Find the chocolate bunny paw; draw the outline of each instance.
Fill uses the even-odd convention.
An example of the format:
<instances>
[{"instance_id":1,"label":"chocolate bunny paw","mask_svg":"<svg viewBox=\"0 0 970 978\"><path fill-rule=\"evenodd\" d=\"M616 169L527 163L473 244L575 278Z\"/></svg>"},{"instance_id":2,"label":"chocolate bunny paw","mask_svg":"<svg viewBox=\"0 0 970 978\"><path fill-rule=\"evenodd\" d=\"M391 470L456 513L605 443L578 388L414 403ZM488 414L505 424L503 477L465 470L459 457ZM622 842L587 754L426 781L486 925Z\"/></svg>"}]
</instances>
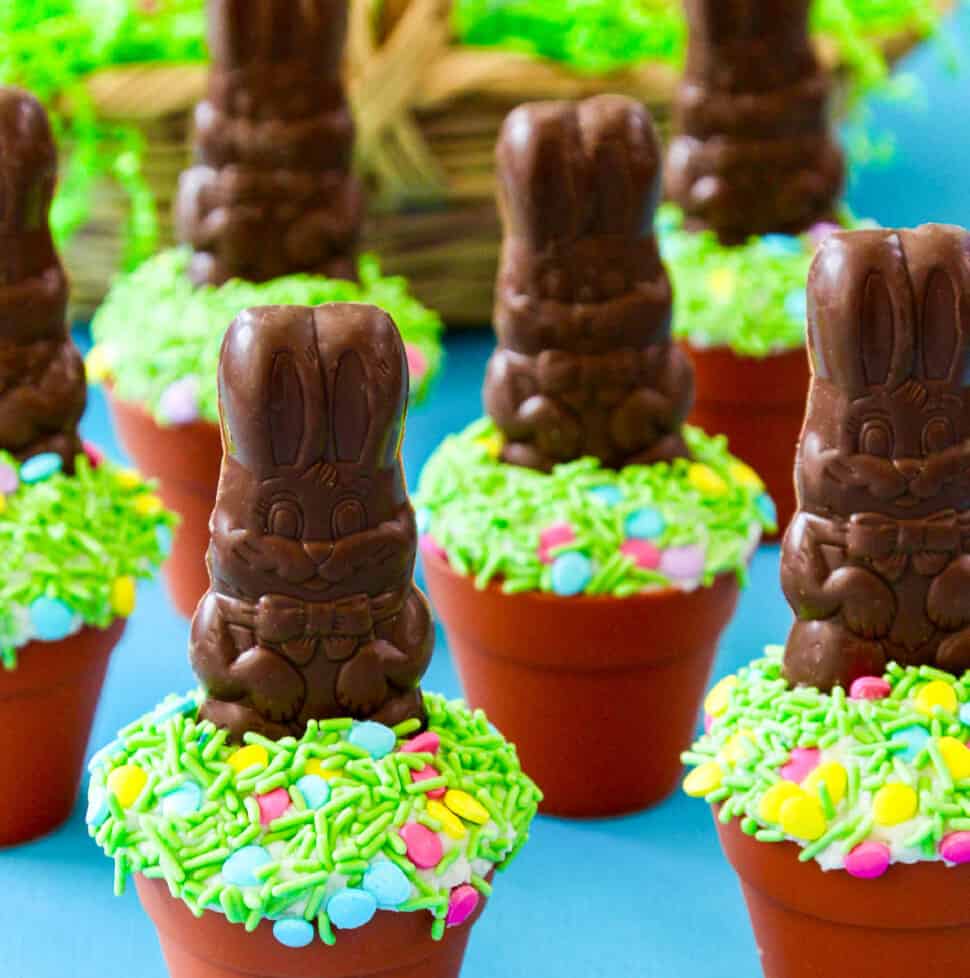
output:
<instances>
[{"instance_id":1,"label":"chocolate bunny paw","mask_svg":"<svg viewBox=\"0 0 970 978\"><path fill-rule=\"evenodd\" d=\"M387 700L389 690L385 672L385 658L396 657L403 658L402 654L387 642L376 640L360 647L354 657L344 664L339 673L337 683L337 701L354 716L360 717L372 714Z\"/></svg>"},{"instance_id":2,"label":"chocolate bunny paw","mask_svg":"<svg viewBox=\"0 0 970 978\"><path fill-rule=\"evenodd\" d=\"M944 631L956 631L970 623L970 555L965 554L950 563L942 573L934 579L927 594L926 613L931 622Z\"/></svg>"},{"instance_id":3,"label":"chocolate bunny paw","mask_svg":"<svg viewBox=\"0 0 970 978\"><path fill-rule=\"evenodd\" d=\"M888 635L896 614L897 602L896 595L890 586L874 573L859 567L843 567L833 573L826 584L826 591L841 598L841 614L849 630L857 635L867 639L883 638Z\"/></svg>"}]
</instances>

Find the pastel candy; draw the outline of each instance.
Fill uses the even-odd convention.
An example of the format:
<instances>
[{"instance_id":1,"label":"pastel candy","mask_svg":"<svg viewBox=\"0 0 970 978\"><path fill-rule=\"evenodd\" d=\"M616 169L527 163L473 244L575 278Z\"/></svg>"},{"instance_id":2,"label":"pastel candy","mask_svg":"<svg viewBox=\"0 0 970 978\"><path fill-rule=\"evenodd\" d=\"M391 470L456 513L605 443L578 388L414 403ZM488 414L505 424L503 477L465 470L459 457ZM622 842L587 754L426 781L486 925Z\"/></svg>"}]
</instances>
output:
<instances>
[{"instance_id":1,"label":"pastel candy","mask_svg":"<svg viewBox=\"0 0 970 978\"><path fill-rule=\"evenodd\" d=\"M799 323L804 323L807 318L807 296L804 290L798 289L788 293L784 301L784 308L789 317Z\"/></svg>"},{"instance_id":2,"label":"pastel candy","mask_svg":"<svg viewBox=\"0 0 970 978\"><path fill-rule=\"evenodd\" d=\"M728 484L721 475L709 466L701 463L692 463L688 470L688 480L693 487L703 494L714 497L723 496L728 490Z\"/></svg>"},{"instance_id":3,"label":"pastel candy","mask_svg":"<svg viewBox=\"0 0 970 978\"><path fill-rule=\"evenodd\" d=\"M891 862L891 854L889 849L885 844L871 840L860 843L845 858L845 869L852 876L859 879L875 879L883 875L887 870Z\"/></svg>"},{"instance_id":4,"label":"pastel candy","mask_svg":"<svg viewBox=\"0 0 970 978\"><path fill-rule=\"evenodd\" d=\"M135 579L127 574L115 579L112 584L110 595L110 602L112 610L121 617L130 617L134 610L137 597Z\"/></svg>"},{"instance_id":5,"label":"pastel candy","mask_svg":"<svg viewBox=\"0 0 970 978\"><path fill-rule=\"evenodd\" d=\"M253 873L258 869L272 860L271 854L262 846L251 845L242 848L231 854L224 863L222 869L222 875L226 882L242 887L249 886L262 886L262 881Z\"/></svg>"},{"instance_id":6,"label":"pastel candy","mask_svg":"<svg viewBox=\"0 0 970 978\"><path fill-rule=\"evenodd\" d=\"M155 723L161 723L178 715L187 715L193 713L198 709L198 705L192 697L184 697L167 704L161 704L156 710L153 718Z\"/></svg>"},{"instance_id":7,"label":"pastel candy","mask_svg":"<svg viewBox=\"0 0 970 978\"><path fill-rule=\"evenodd\" d=\"M452 890L449 899L449 906L446 918L446 925L450 927L462 925L470 918L477 908L480 898L478 891L468 885L462 885Z\"/></svg>"},{"instance_id":8,"label":"pastel candy","mask_svg":"<svg viewBox=\"0 0 970 978\"><path fill-rule=\"evenodd\" d=\"M952 685L941 680L934 680L919 690L914 699L915 706L918 711L932 717L938 708L947 714L956 714L959 705L956 693Z\"/></svg>"},{"instance_id":9,"label":"pastel candy","mask_svg":"<svg viewBox=\"0 0 970 978\"><path fill-rule=\"evenodd\" d=\"M657 569L661 563L661 551L650 541L643 539L632 539L624 542L620 549L624 555L632 558L637 566L642 569L653 570Z\"/></svg>"},{"instance_id":10,"label":"pastel candy","mask_svg":"<svg viewBox=\"0 0 970 978\"><path fill-rule=\"evenodd\" d=\"M173 791L165 795L160 802L163 814L169 817L184 817L198 811L202 804L203 794L201 786L196 781L187 781Z\"/></svg>"},{"instance_id":11,"label":"pastel candy","mask_svg":"<svg viewBox=\"0 0 970 978\"><path fill-rule=\"evenodd\" d=\"M777 525L777 508L773 499L767 493L763 492L755 499L756 507L764 520L773 525Z\"/></svg>"},{"instance_id":12,"label":"pastel candy","mask_svg":"<svg viewBox=\"0 0 970 978\"><path fill-rule=\"evenodd\" d=\"M419 537L419 549L423 555L436 558L447 562L447 553L444 548L440 545L430 533L425 533Z\"/></svg>"},{"instance_id":13,"label":"pastel candy","mask_svg":"<svg viewBox=\"0 0 970 978\"><path fill-rule=\"evenodd\" d=\"M605 505L612 506L618 505L623 499L623 493L618 487L610 485L603 485L590 488L586 493L595 500Z\"/></svg>"},{"instance_id":14,"label":"pastel candy","mask_svg":"<svg viewBox=\"0 0 970 978\"><path fill-rule=\"evenodd\" d=\"M813 243L816 247L832 234L842 230L840 225L830 222L818 222L809 229L809 235Z\"/></svg>"},{"instance_id":15,"label":"pastel candy","mask_svg":"<svg viewBox=\"0 0 970 978\"><path fill-rule=\"evenodd\" d=\"M583 593L592 578L593 570L591 561L586 555L576 552L571 552L558 556L552 566L552 589L558 596L573 596Z\"/></svg>"},{"instance_id":16,"label":"pastel candy","mask_svg":"<svg viewBox=\"0 0 970 978\"><path fill-rule=\"evenodd\" d=\"M148 775L143 768L134 764L128 764L112 770L107 779L107 786L109 793L115 797L122 808L128 809L137 801L148 781Z\"/></svg>"},{"instance_id":17,"label":"pastel candy","mask_svg":"<svg viewBox=\"0 0 970 978\"><path fill-rule=\"evenodd\" d=\"M424 534L428 532L430 528L432 519L430 510L424 508L420 508L415 513L416 524L419 534Z\"/></svg>"},{"instance_id":18,"label":"pastel candy","mask_svg":"<svg viewBox=\"0 0 970 978\"><path fill-rule=\"evenodd\" d=\"M800 239L794 236L776 233L771 233L763 236L760 241L762 249L773 255L780 256L798 255L804 253L804 247Z\"/></svg>"},{"instance_id":19,"label":"pastel candy","mask_svg":"<svg viewBox=\"0 0 970 978\"><path fill-rule=\"evenodd\" d=\"M444 802L447 808L463 819L482 826L487 823L490 817L487 809L476 799L466 792L459 790L448 790L445 795Z\"/></svg>"},{"instance_id":20,"label":"pastel candy","mask_svg":"<svg viewBox=\"0 0 970 978\"><path fill-rule=\"evenodd\" d=\"M440 739L439 735L431 731L425 731L404 743L400 748L401 753L427 753L436 754L440 748Z\"/></svg>"},{"instance_id":21,"label":"pastel candy","mask_svg":"<svg viewBox=\"0 0 970 978\"><path fill-rule=\"evenodd\" d=\"M268 825L284 814L291 805L291 800L287 791L281 787L270 792L256 796L256 801L260 811L260 820L262 825Z\"/></svg>"},{"instance_id":22,"label":"pastel candy","mask_svg":"<svg viewBox=\"0 0 970 978\"><path fill-rule=\"evenodd\" d=\"M431 765L426 765L422 768L411 772L412 781L416 783L440 777L440 772ZM442 798L445 794L446 790L443 786L426 791L425 793L428 798L437 799Z\"/></svg>"},{"instance_id":23,"label":"pastel candy","mask_svg":"<svg viewBox=\"0 0 970 978\"><path fill-rule=\"evenodd\" d=\"M330 898L327 904L327 912L332 925L340 929L354 929L365 925L372 919L378 908L377 901L373 895L365 890L353 888L347 888L336 893Z\"/></svg>"},{"instance_id":24,"label":"pastel candy","mask_svg":"<svg viewBox=\"0 0 970 978\"><path fill-rule=\"evenodd\" d=\"M366 721L354 725L347 739L351 743L366 750L375 759L380 759L391 753L396 745L396 737L393 730L383 724L372 721Z\"/></svg>"},{"instance_id":25,"label":"pastel candy","mask_svg":"<svg viewBox=\"0 0 970 978\"><path fill-rule=\"evenodd\" d=\"M189 424L199 418L199 383L195 377L186 377L171 384L163 391L159 400L159 411L160 419L165 423L171 425Z\"/></svg>"},{"instance_id":26,"label":"pastel candy","mask_svg":"<svg viewBox=\"0 0 970 978\"><path fill-rule=\"evenodd\" d=\"M640 540L654 539L662 535L666 527L666 522L662 514L657 510L647 507L636 510L625 519L624 527L627 537Z\"/></svg>"},{"instance_id":27,"label":"pastel candy","mask_svg":"<svg viewBox=\"0 0 970 978\"><path fill-rule=\"evenodd\" d=\"M428 362L427 358L421 349L410 343L405 343L405 349L409 372L410 376L412 380L420 380L427 373L428 367Z\"/></svg>"},{"instance_id":28,"label":"pastel candy","mask_svg":"<svg viewBox=\"0 0 970 978\"><path fill-rule=\"evenodd\" d=\"M11 465L4 463L0 463L0 493L6 494L10 494L16 491L19 486L20 481L17 472Z\"/></svg>"},{"instance_id":29,"label":"pastel candy","mask_svg":"<svg viewBox=\"0 0 970 978\"><path fill-rule=\"evenodd\" d=\"M156 540L163 557L167 557L171 552L173 539L171 529L167 526L163 524L156 527Z\"/></svg>"},{"instance_id":30,"label":"pastel candy","mask_svg":"<svg viewBox=\"0 0 970 978\"><path fill-rule=\"evenodd\" d=\"M45 641L59 641L71 634L75 626L75 616L71 608L64 602L59 599L46 596L42 596L34 600L31 604L29 613L34 632L39 639Z\"/></svg>"},{"instance_id":31,"label":"pastel candy","mask_svg":"<svg viewBox=\"0 0 970 978\"><path fill-rule=\"evenodd\" d=\"M381 861L373 864L364 875L362 885L364 890L371 894L379 907L389 909L398 907L410 897L412 885L406 874L396 865L389 861Z\"/></svg>"},{"instance_id":32,"label":"pastel candy","mask_svg":"<svg viewBox=\"0 0 970 978\"><path fill-rule=\"evenodd\" d=\"M900 824L912 818L917 814L919 807L919 801L917 793L911 786L898 782L890 782L879 789L876 793L873 800L873 816L876 824L883 826L892 826Z\"/></svg>"},{"instance_id":33,"label":"pastel candy","mask_svg":"<svg viewBox=\"0 0 970 978\"><path fill-rule=\"evenodd\" d=\"M89 796L86 817L87 824L94 828L100 828L109 817L110 809L106 791L100 787L92 787Z\"/></svg>"},{"instance_id":34,"label":"pastel candy","mask_svg":"<svg viewBox=\"0 0 970 978\"><path fill-rule=\"evenodd\" d=\"M787 764L779 772L782 778L786 781L799 784L819 766L821 754L817 748L795 748L791 753Z\"/></svg>"},{"instance_id":35,"label":"pastel candy","mask_svg":"<svg viewBox=\"0 0 970 978\"><path fill-rule=\"evenodd\" d=\"M63 461L60 455L54 452L44 452L27 459L20 467L20 480L26 484L30 484L45 481L62 470Z\"/></svg>"},{"instance_id":36,"label":"pastel candy","mask_svg":"<svg viewBox=\"0 0 970 978\"><path fill-rule=\"evenodd\" d=\"M956 781L961 781L970 778L970 749L963 742L952 737L944 737L937 740L937 746L951 776Z\"/></svg>"},{"instance_id":37,"label":"pastel candy","mask_svg":"<svg viewBox=\"0 0 970 978\"><path fill-rule=\"evenodd\" d=\"M970 703L966 703L961 706L959 714L961 723L966 726L970 726Z\"/></svg>"},{"instance_id":38,"label":"pastel candy","mask_svg":"<svg viewBox=\"0 0 970 978\"><path fill-rule=\"evenodd\" d=\"M878 700L886 698L890 695L892 688L888 682L881 677L873 676L864 676L853 681L850 688L850 698L858 700Z\"/></svg>"},{"instance_id":39,"label":"pastel candy","mask_svg":"<svg viewBox=\"0 0 970 978\"><path fill-rule=\"evenodd\" d=\"M551 554L552 549L571 543L577 538L573 529L568 523L560 522L554 524L542 531L539 538L538 552L540 561L545 564L552 564L555 558Z\"/></svg>"},{"instance_id":40,"label":"pastel candy","mask_svg":"<svg viewBox=\"0 0 970 978\"><path fill-rule=\"evenodd\" d=\"M331 792L330 786L324 778L317 774L305 774L295 783L309 810L317 810L325 805L329 800Z\"/></svg>"},{"instance_id":41,"label":"pastel candy","mask_svg":"<svg viewBox=\"0 0 970 978\"><path fill-rule=\"evenodd\" d=\"M952 864L963 864L970 863L970 832L962 831L948 834L940 842L940 854L943 859Z\"/></svg>"},{"instance_id":42,"label":"pastel candy","mask_svg":"<svg viewBox=\"0 0 970 978\"><path fill-rule=\"evenodd\" d=\"M904 743L906 748L894 753L893 757L898 757L906 761L914 761L930 739L930 735L926 729L918 725L912 725L893 731L890 736L891 740Z\"/></svg>"},{"instance_id":43,"label":"pastel candy","mask_svg":"<svg viewBox=\"0 0 970 978\"><path fill-rule=\"evenodd\" d=\"M96 469L104 462L104 454L91 441L84 441L82 445L84 453L92 469Z\"/></svg>"},{"instance_id":44,"label":"pastel candy","mask_svg":"<svg viewBox=\"0 0 970 978\"><path fill-rule=\"evenodd\" d=\"M438 835L419 823L412 822L405 825L400 829L399 833L406 845L408 858L420 869L431 869L438 865L443 856L443 849L442 842Z\"/></svg>"},{"instance_id":45,"label":"pastel candy","mask_svg":"<svg viewBox=\"0 0 970 978\"><path fill-rule=\"evenodd\" d=\"M239 774L255 769L265 768L269 762L269 754L265 747L259 744L251 744L237 750L227 758L227 763Z\"/></svg>"},{"instance_id":46,"label":"pastel candy","mask_svg":"<svg viewBox=\"0 0 970 978\"><path fill-rule=\"evenodd\" d=\"M679 547L669 548L661 554L660 571L670 577L676 579L696 579L703 573L705 565L705 551L702 545L696 544Z\"/></svg>"},{"instance_id":47,"label":"pastel candy","mask_svg":"<svg viewBox=\"0 0 970 978\"><path fill-rule=\"evenodd\" d=\"M301 918L284 918L273 922L273 937L281 944L290 948L302 948L311 944L314 938L314 928L312 924Z\"/></svg>"}]
</instances>

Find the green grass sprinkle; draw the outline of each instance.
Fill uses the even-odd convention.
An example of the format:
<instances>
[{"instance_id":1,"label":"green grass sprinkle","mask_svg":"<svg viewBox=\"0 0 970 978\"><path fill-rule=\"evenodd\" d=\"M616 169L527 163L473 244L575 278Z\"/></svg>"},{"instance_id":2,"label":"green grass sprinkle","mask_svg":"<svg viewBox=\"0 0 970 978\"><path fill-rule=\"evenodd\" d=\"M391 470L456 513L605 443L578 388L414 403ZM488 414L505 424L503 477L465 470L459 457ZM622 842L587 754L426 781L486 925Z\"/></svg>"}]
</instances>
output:
<instances>
[{"instance_id":1,"label":"green grass sprinkle","mask_svg":"<svg viewBox=\"0 0 970 978\"><path fill-rule=\"evenodd\" d=\"M360 886L369 867L385 859L401 868L413 888L398 910L429 910L443 921L452 888L466 882L488 896L490 872L505 868L525 842L542 794L522 770L514 747L495 733L482 713L435 694L424 694L430 729L441 738L439 753L416 756L440 769L445 787L469 794L484 804L490 817L483 826L464 821L465 835L458 841L442 832L444 857L434 869L419 870L410 860L400 830L407 823L430 823L427 793L407 791L398 766L411 756L395 751L378 760L366 755L340 767L328 781L331 799L315 812L295 807L266 825L261 823L256 784L229 764L239 745L227 745L211 722L196 720L201 690L184 697L171 697L119 733L118 738L92 759L88 817L89 833L116 865L115 892L122 892L131 873L161 879L193 910L218 909L231 921L253 930L263 918L296 917L318 921L322 941L334 942L327 911L328 899L347 886ZM312 722L303 737L272 742L251 733L244 738L248 746L267 747L284 789L292 794L311 757L327 769L327 760L344 759L350 727L344 724L336 731ZM238 885L222 876L225 861L245 846L262 846L269 858L254 871L256 885ZM120 769L140 769L148 778L136 802L117 797ZM166 797L187 787L204 790L200 808L179 813L164 804ZM207 803L214 785L225 782L227 773L235 791L224 791L221 803ZM414 732L409 724L398 738L398 747ZM191 770L179 765L174 758L194 758ZM231 807L224 802L235 795L240 803Z\"/></svg>"},{"instance_id":2,"label":"green grass sprinkle","mask_svg":"<svg viewBox=\"0 0 970 978\"><path fill-rule=\"evenodd\" d=\"M5 669L16 668L17 649L36 635L30 608L41 599L52 599L67 606L81 624L102 628L132 611L116 595L116 583L125 578L128 584L154 576L167 554L167 539L176 518L162 508L150 485L135 474L104 461L94 468L86 456L78 456L75 476L57 473L43 481L20 485L13 493L0 499L0 549L4 556L4 571L0 578L0 658ZM20 472L20 464L6 453L0 452L0 464Z\"/></svg>"},{"instance_id":3,"label":"green grass sprinkle","mask_svg":"<svg viewBox=\"0 0 970 978\"><path fill-rule=\"evenodd\" d=\"M629 520L643 509L659 514L664 529L650 541L661 551L688 546L704 547L702 583L708 584L719 574L731 572L744 578L748 560L761 530L773 528L773 509L761 483L751 470L728 453L724 436L710 437L689 425L683 430L694 460L605 470L596 459L587 458L559 466L548 474L503 463L496 458L501 436L490 419L482 419L442 443L424 468L415 498L420 526L446 553L457 572L474 576L479 588L499 579L505 592L554 591L552 568L539 557L540 536L552 525L569 524L575 539L549 551L548 560L575 551L591 560L591 575L584 593L623 596L672 584L671 578L656 569L643 569L619 550L628 539ZM619 491L621 500L613 505L590 491ZM707 488L711 474L718 489Z\"/></svg>"},{"instance_id":4,"label":"green grass sprinkle","mask_svg":"<svg viewBox=\"0 0 970 978\"><path fill-rule=\"evenodd\" d=\"M225 331L238 313L252 306L282 304L314 306L328 302L361 302L375 304L391 314L405 342L415 349L427 367L422 377L412 376L412 398L424 397L442 362L440 317L412 296L403 277L382 277L376 258L363 255L359 265L360 283L304 275L290 276L259 284L235 279L222 286L194 287L186 275L190 251L178 247L155 256L115 284L91 324L95 346L88 365L93 379L110 378L122 398L147 405L161 422L159 405L163 394L173 383L191 378L197 379L200 417L212 421L219 419L216 383L219 352Z\"/></svg>"},{"instance_id":5,"label":"green grass sprinkle","mask_svg":"<svg viewBox=\"0 0 970 978\"><path fill-rule=\"evenodd\" d=\"M884 699L851 699L840 686L827 694L813 688L790 688L782 674L783 647L771 646L763 657L742 669L706 701L715 712L709 730L681 757L692 770L685 781L685 791L719 806L722 821L740 818L744 832L764 841L792 841L799 844L801 861L817 860L824 869L845 869L846 858L861 842L872 841L885 845L890 863L943 860L941 842L970 826L970 716L970 671L959 678L934 669L889 665L884 677L892 690ZM803 824L788 819L784 805L773 809L764 796L778 784L795 748L817 748L819 765L834 765L838 772L834 780L818 778L816 783L791 784L801 802L812 801L821 820L807 836ZM928 713L921 695L930 683L942 683L952 688L954 709ZM916 807L904 809L897 822L885 817L885 796L902 789Z\"/></svg>"}]
</instances>

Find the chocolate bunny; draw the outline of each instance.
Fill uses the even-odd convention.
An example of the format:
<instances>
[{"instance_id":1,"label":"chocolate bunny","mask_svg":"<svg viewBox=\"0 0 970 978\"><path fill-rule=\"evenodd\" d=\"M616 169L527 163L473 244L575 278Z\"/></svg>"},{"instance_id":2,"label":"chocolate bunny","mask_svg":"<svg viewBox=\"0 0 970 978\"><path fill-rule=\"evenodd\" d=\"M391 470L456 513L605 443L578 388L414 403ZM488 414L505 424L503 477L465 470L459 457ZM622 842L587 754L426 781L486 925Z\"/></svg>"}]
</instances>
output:
<instances>
[{"instance_id":1,"label":"chocolate bunny","mask_svg":"<svg viewBox=\"0 0 970 978\"><path fill-rule=\"evenodd\" d=\"M77 429L87 401L83 360L71 340L66 321L68 283L50 233L49 212L56 182L57 155L46 112L34 96L13 87L0 87L0 447L21 459L49 451L61 455L64 470L73 474L76 456L83 450Z\"/></svg>"},{"instance_id":2,"label":"chocolate bunny","mask_svg":"<svg viewBox=\"0 0 970 978\"><path fill-rule=\"evenodd\" d=\"M796 467L800 509L785 535L781 584L798 619L788 640L784 669L790 682L828 688L839 683L847 686L860 675L881 674L889 660L906 665L931 664L958 674L970 667L970 398L970 234L956 227L927 225L915 230L852 232L830 236L818 252L809 278L809 341L814 373Z\"/></svg>"},{"instance_id":3,"label":"chocolate bunny","mask_svg":"<svg viewBox=\"0 0 970 978\"><path fill-rule=\"evenodd\" d=\"M799 233L820 220L831 219L843 183L843 158L827 123L830 81L816 60L808 34L809 0L686 0L689 34L686 69L675 101L675 137L669 145L666 194L684 210L689 226L713 228L725 244L741 243L751 235L769 233Z\"/></svg>"},{"instance_id":4,"label":"chocolate bunny","mask_svg":"<svg viewBox=\"0 0 970 978\"><path fill-rule=\"evenodd\" d=\"M213 0L208 7L212 62L207 99L198 105L195 118L197 164L182 175L175 214L179 235L196 250L189 271L194 282L220 284L234 276L260 282L299 271L338 277L353 277L362 210L362 193L350 171L355 129L339 75L347 27L348 0Z\"/></svg>"},{"instance_id":5,"label":"chocolate bunny","mask_svg":"<svg viewBox=\"0 0 970 978\"><path fill-rule=\"evenodd\" d=\"M391 318L373 306L332 303L321 307L261 307L243 312L229 328L220 354L219 385L224 454L208 553L211 586L198 607L192 624L191 661L208 694L200 714L240 738L248 730L276 737L301 734L309 720L346 716L395 724L412 717L425 718L418 682L429 664L434 635L428 604L412 580L417 534L400 458L408 385L405 349Z\"/></svg>"},{"instance_id":6,"label":"chocolate bunny","mask_svg":"<svg viewBox=\"0 0 970 978\"><path fill-rule=\"evenodd\" d=\"M659 195L660 145L647 109L627 97L605 95L579 102L544 102L519 106L505 120L497 148L500 205L505 231L496 291L495 326L499 346L488 366L484 390L486 409L507 437L502 455L507 462L543 470L587 454L611 467L665 460L688 454L680 429L693 401L693 375L688 360L670 341L671 289L651 226Z\"/></svg>"}]
</instances>

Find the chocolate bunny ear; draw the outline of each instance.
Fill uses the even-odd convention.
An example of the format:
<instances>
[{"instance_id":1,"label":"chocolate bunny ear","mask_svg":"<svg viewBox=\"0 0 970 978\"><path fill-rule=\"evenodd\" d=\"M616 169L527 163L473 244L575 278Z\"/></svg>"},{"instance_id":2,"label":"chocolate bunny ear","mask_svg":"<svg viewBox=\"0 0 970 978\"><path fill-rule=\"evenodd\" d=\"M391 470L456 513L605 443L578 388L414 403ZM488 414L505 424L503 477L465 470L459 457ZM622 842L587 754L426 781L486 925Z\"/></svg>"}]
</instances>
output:
<instances>
[{"instance_id":1,"label":"chocolate bunny ear","mask_svg":"<svg viewBox=\"0 0 970 978\"><path fill-rule=\"evenodd\" d=\"M323 458L327 437L327 401L314 328L313 309L304 307L273 306L248 309L235 318L224 339L219 362L219 394L225 452L250 470L264 477L294 468L300 470Z\"/></svg>"},{"instance_id":2,"label":"chocolate bunny ear","mask_svg":"<svg viewBox=\"0 0 970 978\"><path fill-rule=\"evenodd\" d=\"M536 248L543 248L550 242L575 239L582 225L587 187L585 160L576 106L569 102L538 102L520 105L507 116L501 131L496 151L499 186L499 201L507 236L523 238Z\"/></svg>"},{"instance_id":3,"label":"chocolate bunny ear","mask_svg":"<svg viewBox=\"0 0 970 978\"><path fill-rule=\"evenodd\" d=\"M874 230L835 234L826 239L817 253L810 272L808 286L809 345L816 377L826 379L855 398L871 388L894 388L913 375L916 344L913 294L899 235L894 231Z\"/></svg>"},{"instance_id":4,"label":"chocolate bunny ear","mask_svg":"<svg viewBox=\"0 0 970 978\"><path fill-rule=\"evenodd\" d=\"M780 28L801 26L802 31L806 30L810 0L684 0L691 33L714 45L729 44L736 41L778 33Z\"/></svg>"},{"instance_id":5,"label":"chocolate bunny ear","mask_svg":"<svg viewBox=\"0 0 970 978\"><path fill-rule=\"evenodd\" d=\"M970 386L970 241L970 235L962 228L944 225L925 225L920 228L899 232L913 288L918 322L916 360L916 374L921 379L932 381L947 381L957 387Z\"/></svg>"},{"instance_id":6,"label":"chocolate bunny ear","mask_svg":"<svg viewBox=\"0 0 970 978\"><path fill-rule=\"evenodd\" d=\"M649 112L643 105L628 97L617 95L602 95L582 101L578 108L579 123L588 169L589 214L591 229L598 233L637 237L651 226L660 191L661 155L660 143Z\"/></svg>"},{"instance_id":7,"label":"chocolate bunny ear","mask_svg":"<svg viewBox=\"0 0 970 978\"><path fill-rule=\"evenodd\" d=\"M18 88L3 85L0 89L0 230L0 236L45 228L53 194L57 163L56 147L46 112L34 96ZM7 255L5 261L20 265L19 256Z\"/></svg>"},{"instance_id":8,"label":"chocolate bunny ear","mask_svg":"<svg viewBox=\"0 0 970 978\"><path fill-rule=\"evenodd\" d=\"M408 392L408 373L406 353L398 330L390 317L375 306L350 303L332 303L314 309L315 329L331 404L332 424L330 454L336 462L357 463L366 470L386 469L396 462L403 432Z\"/></svg>"}]
</instances>

